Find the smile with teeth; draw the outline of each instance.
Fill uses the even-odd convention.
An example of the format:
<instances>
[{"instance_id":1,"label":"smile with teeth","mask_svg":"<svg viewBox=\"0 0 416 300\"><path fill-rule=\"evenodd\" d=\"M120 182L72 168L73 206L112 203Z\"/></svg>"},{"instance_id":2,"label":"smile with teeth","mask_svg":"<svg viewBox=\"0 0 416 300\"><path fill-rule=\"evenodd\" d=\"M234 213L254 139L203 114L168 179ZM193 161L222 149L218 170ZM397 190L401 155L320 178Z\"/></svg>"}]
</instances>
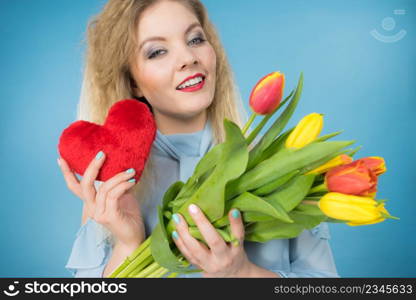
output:
<instances>
[{"instance_id":1,"label":"smile with teeth","mask_svg":"<svg viewBox=\"0 0 416 300\"><path fill-rule=\"evenodd\" d=\"M194 86L198 84L204 80L205 79L201 76L194 78L187 81L177 87L178 90L183 89L190 86Z\"/></svg>"}]
</instances>

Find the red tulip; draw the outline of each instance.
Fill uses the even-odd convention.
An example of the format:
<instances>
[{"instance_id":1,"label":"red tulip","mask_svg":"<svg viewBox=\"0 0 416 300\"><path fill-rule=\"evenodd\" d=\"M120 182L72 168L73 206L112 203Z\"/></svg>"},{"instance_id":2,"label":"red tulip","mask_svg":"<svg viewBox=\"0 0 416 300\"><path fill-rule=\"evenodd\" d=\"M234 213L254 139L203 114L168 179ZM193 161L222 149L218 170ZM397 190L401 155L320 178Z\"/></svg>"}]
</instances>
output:
<instances>
[{"instance_id":1,"label":"red tulip","mask_svg":"<svg viewBox=\"0 0 416 300\"><path fill-rule=\"evenodd\" d=\"M250 97L249 103L251 108L256 114L265 115L272 113L279 105L282 98L284 88L285 78L283 73L277 72L273 72L268 75L264 76L256 85L252 91Z\"/></svg>"},{"instance_id":2,"label":"red tulip","mask_svg":"<svg viewBox=\"0 0 416 300\"><path fill-rule=\"evenodd\" d=\"M371 170L378 176L386 172L386 168L384 159L382 157L378 157L374 156L372 157L367 157L356 160L359 161L363 161L367 167Z\"/></svg>"},{"instance_id":3,"label":"red tulip","mask_svg":"<svg viewBox=\"0 0 416 300\"><path fill-rule=\"evenodd\" d=\"M367 167L363 160L358 160L351 163L333 168L326 173L325 182L328 191L360 196L371 196L375 195L377 184L377 177L373 171Z\"/></svg>"}]
</instances>

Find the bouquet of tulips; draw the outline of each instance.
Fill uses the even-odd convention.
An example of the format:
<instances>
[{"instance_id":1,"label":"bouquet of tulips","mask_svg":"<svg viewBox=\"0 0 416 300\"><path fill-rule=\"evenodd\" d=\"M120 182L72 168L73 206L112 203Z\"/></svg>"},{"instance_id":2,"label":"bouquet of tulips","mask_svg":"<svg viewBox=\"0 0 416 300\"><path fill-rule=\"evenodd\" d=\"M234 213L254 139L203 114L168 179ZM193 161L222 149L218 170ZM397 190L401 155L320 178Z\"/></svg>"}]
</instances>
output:
<instances>
[{"instance_id":1,"label":"bouquet of tulips","mask_svg":"<svg viewBox=\"0 0 416 300\"><path fill-rule=\"evenodd\" d=\"M300 99L303 85L303 75L301 74L296 88L282 101L285 81L284 75L276 71L262 78L253 89L250 98L250 107L254 112L242 130L230 120L223 120L226 136L225 142L215 146L199 161L191 177L185 182L178 181L172 184L165 193L161 204L158 209L159 222L149 238L112 273L109 277L161 277L168 273L168 277L176 277L179 273L198 272L202 271L193 269L173 243L171 235L174 230L173 214L179 213L185 218L192 236L203 242L203 237L190 216L187 208L191 204L197 204L226 242L236 242L231 233L227 212L234 207L241 211L245 229L245 241L266 242L273 239L292 238L297 237L304 229L311 229L323 222L342 222L353 226L377 223L392 217L385 208L385 200L374 200L377 186L377 177L386 171L384 159L377 157L368 157L353 161L353 155L359 150L349 148L355 141L328 141L342 132L337 132L320 136L323 125L323 118L321 114L313 113L306 116L293 128L284 131ZM285 108L261 138L255 139L271 117L284 107ZM246 132L255 118L260 115L264 117L246 138Z\"/></svg>"}]
</instances>

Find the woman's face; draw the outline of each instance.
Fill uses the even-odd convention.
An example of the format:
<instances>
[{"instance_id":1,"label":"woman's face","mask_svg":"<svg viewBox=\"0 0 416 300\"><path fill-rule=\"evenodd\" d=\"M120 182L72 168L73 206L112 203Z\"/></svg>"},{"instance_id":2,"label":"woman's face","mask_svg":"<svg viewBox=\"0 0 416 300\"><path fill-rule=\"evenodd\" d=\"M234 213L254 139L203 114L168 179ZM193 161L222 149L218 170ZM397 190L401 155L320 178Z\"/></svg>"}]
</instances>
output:
<instances>
[{"instance_id":1,"label":"woman's face","mask_svg":"<svg viewBox=\"0 0 416 300\"><path fill-rule=\"evenodd\" d=\"M162 1L144 10L138 24L138 47L132 72L137 85L136 96L144 96L152 106L156 119L171 118L183 120L200 116L212 102L215 90L216 68L216 56L213 48L206 38L205 34L195 15L187 8L181 4L173 1Z\"/></svg>"}]
</instances>

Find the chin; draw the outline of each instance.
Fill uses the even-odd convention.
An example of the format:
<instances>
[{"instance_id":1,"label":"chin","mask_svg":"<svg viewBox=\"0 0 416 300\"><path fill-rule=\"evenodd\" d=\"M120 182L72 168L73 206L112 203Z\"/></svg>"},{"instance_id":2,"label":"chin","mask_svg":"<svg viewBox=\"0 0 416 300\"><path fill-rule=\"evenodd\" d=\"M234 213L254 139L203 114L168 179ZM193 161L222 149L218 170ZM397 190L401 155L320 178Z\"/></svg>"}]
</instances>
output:
<instances>
[{"instance_id":1,"label":"chin","mask_svg":"<svg viewBox=\"0 0 416 300\"><path fill-rule=\"evenodd\" d=\"M204 100L206 101L196 101L192 103L181 103L182 105L176 107L182 116L186 116L187 118L194 117L202 113L211 105L212 101Z\"/></svg>"}]
</instances>

